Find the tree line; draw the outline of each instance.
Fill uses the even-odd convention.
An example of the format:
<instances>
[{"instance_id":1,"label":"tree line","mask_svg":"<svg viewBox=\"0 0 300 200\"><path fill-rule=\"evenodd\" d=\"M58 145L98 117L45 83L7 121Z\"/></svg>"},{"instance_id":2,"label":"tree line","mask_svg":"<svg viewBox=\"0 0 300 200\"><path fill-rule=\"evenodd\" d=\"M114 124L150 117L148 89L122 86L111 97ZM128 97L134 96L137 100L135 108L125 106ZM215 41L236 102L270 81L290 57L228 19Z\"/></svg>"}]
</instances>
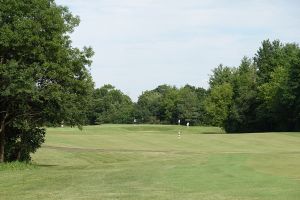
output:
<instances>
[{"instance_id":1,"label":"tree line","mask_svg":"<svg viewBox=\"0 0 300 200\"><path fill-rule=\"evenodd\" d=\"M203 113L203 101L206 94L206 90L202 88L198 88L188 85L179 89L174 86L165 85L161 85L152 90L143 92L143 94L139 96L138 101L135 103L126 95L111 85L104 85L103 87L94 90L92 105L88 115L88 124L117 123L138 123L163 124L174 124L178 122L178 119L182 119L182 123L190 122L194 124L203 124L203 116L200 115Z\"/></svg>"},{"instance_id":2,"label":"tree line","mask_svg":"<svg viewBox=\"0 0 300 200\"><path fill-rule=\"evenodd\" d=\"M298 44L292 43L283 44L278 40L273 41L265 40L253 58L242 57L240 65L236 67L229 67L221 64L213 70L209 80L209 89L199 88L189 85L179 88L168 85L161 85L152 90L144 91L139 97L136 103L132 102L130 98L119 90L110 85L106 85L98 89L94 90L93 101L88 117L88 124L117 123L133 123L134 119L139 123L166 124L177 124L179 119L183 125L188 122L192 125L206 125L223 127L228 132L236 133L270 131L300 131L300 50Z\"/></svg>"},{"instance_id":3,"label":"tree line","mask_svg":"<svg viewBox=\"0 0 300 200\"><path fill-rule=\"evenodd\" d=\"M136 103L119 90L108 84L95 90L89 68L92 62L93 50L87 47L80 49L73 47L70 35L79 23L79 17L73 15L67 7L57 5L54 0L0 0L0 163L7 161L29 161L31 153L35 152L44 142L45 132L45 126L59 126L63 124L80 127L89 124L118 123L133 123L134 118L139 123L176 124L180 118L182 124L219 126L230 132L277 131L300 131L300 53L299 46L293 43L283 44L279 41L263 41L261 46L253 58L243 58L240 65L236 67L229 67L221 65L214 69L209 81L209 89L199 88L189 85L179 88L167 85L161 85L152 90L144 91L139 97Z\"/></svg>"},{"instance_id":4,"label":"tree line","mask_svg":"<svg viewBox=\"0 0 300 200\"><path fill-rule=\"evenodd\" d=\"M292 43L283 44L278 40L273 41L265 40L252 59L247 58L243 58L240 65L232 68L221 65L213 71L213 74L210 79L210 84L207 110L212 120L212 124L224 127L227 132L250 132L273 131L300 131L300 50L298 44ZM221 109L223 114L218 116L218 109Z\"/></svg>"}]
</instances>

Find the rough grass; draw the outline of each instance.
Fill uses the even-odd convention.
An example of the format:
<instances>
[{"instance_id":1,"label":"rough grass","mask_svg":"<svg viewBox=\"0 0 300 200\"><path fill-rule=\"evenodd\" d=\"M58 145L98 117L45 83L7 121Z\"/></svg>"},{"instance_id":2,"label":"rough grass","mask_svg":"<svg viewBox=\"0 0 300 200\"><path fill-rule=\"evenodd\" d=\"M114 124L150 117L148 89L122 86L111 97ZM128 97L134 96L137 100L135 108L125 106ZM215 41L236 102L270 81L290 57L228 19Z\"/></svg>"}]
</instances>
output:
<instances>
[{"instance_id":1,"label":"rough grass","mask_svg":"<svg viewBox=\"0 0 300 200\"><path fill-rule=\"evenodd\" d=\"M0 165L0 199L122 199L158 199L233 200L300 200L300 133L268 133L246 134L224 134L221 129L210 127L190 127L145 125L141 126L123 125L104 125L100 126L85 127L82 132L75 128L52 128L47 130L46 144L33 157L33 164L16 163ZM182 132L179 140L178 131Z\"/></svg>"}]
</instances>

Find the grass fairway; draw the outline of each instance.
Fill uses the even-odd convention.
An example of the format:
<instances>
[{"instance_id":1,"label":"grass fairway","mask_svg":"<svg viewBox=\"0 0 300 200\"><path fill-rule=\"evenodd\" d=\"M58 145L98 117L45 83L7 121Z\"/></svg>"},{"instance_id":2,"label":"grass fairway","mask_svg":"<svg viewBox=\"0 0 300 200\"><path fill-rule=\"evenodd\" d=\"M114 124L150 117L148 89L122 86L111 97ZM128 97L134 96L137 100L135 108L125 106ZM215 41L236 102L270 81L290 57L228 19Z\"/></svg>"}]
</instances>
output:
<instances>
[{"instance_id":1,"label":"grass fairway","mask_svg":"<svg viewBox=\"0 0 300 200\"><path fill-rule=\"evenodd\" d=\"M46 144L33 156L33 165L15 164L0 165L0 200L13 199L61 199L65 200L84 199L119 199L154 200L158 199L199 200L300 200L300 133L214 134L222 131L216 128L196 127L180 127L182 133L179 140L178 135L179 126L158 126L106 125L101 126L85 127L83 131L73 128L52 128L47 130Z\"/></svg>"}]
</instances>

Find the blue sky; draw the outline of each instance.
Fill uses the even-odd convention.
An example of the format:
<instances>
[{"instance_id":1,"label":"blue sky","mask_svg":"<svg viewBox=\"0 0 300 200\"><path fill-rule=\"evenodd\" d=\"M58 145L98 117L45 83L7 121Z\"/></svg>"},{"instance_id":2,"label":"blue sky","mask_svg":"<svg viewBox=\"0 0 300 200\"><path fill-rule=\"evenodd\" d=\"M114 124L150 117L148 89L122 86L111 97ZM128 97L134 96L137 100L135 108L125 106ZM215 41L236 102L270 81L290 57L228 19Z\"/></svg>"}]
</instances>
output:
<instances>
[{"instance_id":1,"label":"blue sky","mask_svg":"<svg viewBox=\"0 0 300 200\"><path fill-rule=\"evenodd\" d=\"M150 90L161 84L175 85L179 87L187 84L207 88L210 71L221 63L228 66L238 66L243 56L253 57L263 39L279 39L283 42L300 42L300 1L292 0L183 0L56 0L57 4L68 6L73 14L81 16L81 23L72 35L73 45L78 47L89 46L93 47L95 54L91 71L97 88L109 83L115 86L136 101L138 96L145 90Z\"/></svg>"}]
</instances>

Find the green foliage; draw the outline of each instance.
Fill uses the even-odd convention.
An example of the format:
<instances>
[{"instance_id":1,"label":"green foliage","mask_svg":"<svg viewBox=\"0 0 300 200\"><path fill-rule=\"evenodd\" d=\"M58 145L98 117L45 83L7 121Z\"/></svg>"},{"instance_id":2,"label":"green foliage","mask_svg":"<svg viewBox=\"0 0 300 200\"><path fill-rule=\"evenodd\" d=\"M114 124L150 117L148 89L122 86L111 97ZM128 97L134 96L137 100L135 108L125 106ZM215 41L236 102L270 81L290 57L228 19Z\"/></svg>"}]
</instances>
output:
<instances>
[{"instance_id":1,"label":"green foliage","mask_svg":"<svg viewBox=\"0 0 300 200\"><path fill-rule=\"evenodd\" d=\"M80 125L85 121L86 111L92 93L93 83L89 71L86 67L90 65L93 52L91 48L86 48L80 50L71 46L70 34L79 23L79 18L72 15L66 7L57 6L53 0L30 0L26 1L10 0L0 1L0 115L0 120L1 124L0 135L0 162L3 161L3 147L5 144L5 140L20 139L22 144L34 140L32 144L28 143L28 147L23 148L25 157L21 157L27 160L29 156L25 149L31 149L27 152L34 152L42 141L43 134L43 130L38 128L42 126L46 123L57 125L63 121L67 124L74 125ZM19 143L17 141L8 143L12 148ZM30 136L22 137L20 133L25 133ZM26 123L29 127L22 127ZM6 151L10 151L6 145ZM10 152L4 155L9 156Z\"/></svg>"},{"instance_id":2,"label":"green foliage","mask_svg":"<svg viewBox=\"0 0 300 200\"><path fill-rule=\"evenodd\" d=\"M277 40L271 42L268 40L262 42L262 46L253 59L243 58L241 65L237 68L224 68L222 65L214 70L210 80L210 93L205 101L206 105L207 119L210 119L209 124L222 125L229 132L244 132L267 131L294 131L299 130L299 99L300 77L299 73L300 49L297 44L283 44ZM226 91L224 87L224 83L230 85L232 89L232 96L228 95L222 95Z\"/></svg>"},{"instance_id":3,"label":"green foliage","mask_svg":"<svg viewBox=\"0 0 300 200\"><path fill-rule=\"evenodd\" d=\"M115 89L115 87L111 85L104 85L103 87L94 90L93 99L93 104L90 111L89 118L89 123L92 124L113 123L117 123L121 124L126 123L132 123L134 118L133 114L134 110L134 106L130 98L119 90Z\"/></svg>"},{"instance_id":4,"label":"green foliage","mask_svg":"<svg viewBox=\"0 0 300 200\"><path fill-rule=\"evenodd\" d=\"M254 60L258 67L258 75L260 83L268 82L271 76L271 72L272 72L279 66L284 66L284 56L282 51L283 45L279 40L276 40L272 42L270 40L266 40L262 42L262 47L260 47L255 57L254 56Z\"/></svg>"},{"instance_id":5,"label":"green foliage","mask_svg":"<svg viewBox=\"0 0 300 200\"><path fill-rule=\"evenodd\" d=\"M173 87L166 85L160 85L156 89L149 91L145 92L140 96L136 105L136 115L139 120L146 123L153 123L176 124L180 118L182 124L189 122L192 124L203 124L203 120L204 112L203 104L204 98L206 94L206 90L201 88L196 88L192 86L187 85L179 89L175 87Z\"/></svg>"},{"instance_id":6,"label":"green foliage","mask_svg":"<svg viewBox=\"0 0 300 200\"><path fill-rule=\"evenodd\" d=\"M233 73L234 69L226 66L223 66L221 63L218 67L213 70L213 74L211 75L209 80L209 84L211 88L215 86L220 85L224 83L230 83L232 81Z\"/></svg>"},{"instance_id":7,"label":"green foliage","mask_svg":"<svg viewBox=\"0 0 300 200\"><path fill-rule=\"evenodd\" d=\"M224 83L220 85L216 85L212 88L211 89L209 94L204 103L207 116L208 125L209 124L216 126L224 126L225 121L227 118L229 114L229 107L232 102L233 90L233 89L230 83Z\"/></svg>"},{"instance_id":8,"label":"green foliage","mask_svg":"<svg viewBox=\"0 0 300 200\"><path fill-rule=\"evenodd\" d=\"M293 67L289 70L289 79L287 84L292 98L290 109L291 113L290 114L292 123L294 126L293 130L300 130L300 80L300 49L298 52L298 59L293 61L292 64Z\"/></svg>"},{"instance_id":9,"label":"green foliage","mask_svg":"<svg viewBox=\"0 0 300 200\"><path fill-rule=\"evenodd\" d=\"M295 110L296 104L295 100L297 96L297 93L291 85L292 72L297 67L297 63L300 58L299 53L300 50L297 44L289 44L283 45L278 41L274 41L271 46L266 40L267 46L259 50L264 52L270 49L276 49L275 53L259 56L256 60L259 71L258 72L259 83L258 88L259 93L258 94L259 104L257 108L258 126L260 130L275 130L279 131L290 130L297 130L295 121L296 117Z\"/></svg>"},{"instance_id":10,"label":"green foliage","mask_svg":"<svg viewBox=\"0 0 300 200\"><path fill-rule=\"evenodd\" d=\"M140 96L139 97L138 102L137 102L135 114L139 122L148 123L159 123L160 121L160 113L161 109L160 107L161 97L162 99L161 94L155 91L146 91Z\"/></svg>"},{"instance_id":11,"label":"green foliage","mask_svg":"<svg viewBox=\"0 0 300 200\"><path fill-rule=\"evenodd\" d=\"M197 88L187 85L186 86L180 89L179 90L179 96L177 104L178 119L182 120L183 124L185 124L188 122L193 125L197 125L204 124L204 107L203 102L206 94L205 90L201 88Z\"/></svg>"},{"instance_id":12,"label":"green foliage","mask_svg":"<svg viewBox=\"0 0 300 200\"><path fill-rule=\"evenodd\" d=\"M256 97L257 99L257 82L256 67L250 59L245 57L242 60L241 64L234 74L233 81L232 79L233 94L232 101L229 107L229 113L225 121L224 127L227 131L232 132L248 132L253 130L255 121L255 113L254 113L257 102Z\"/></svg>"},{"instance_id":13,"label":"green foliage","mask_svg":"<svg viewBox=\"0 0 300 200\"><path fill-rule=\"evenodd\" d=\"M44 141L45 134L45 130L44 128L32 127L28 127L28 125L23 124L23 125L15 127L8 127L7 132L11 134L6 134L5 156L7 162L16 160L21 161L27 161L31 160L31 158L30 153L34 153L41 145Z\"/></svg>"}]
</instances>

